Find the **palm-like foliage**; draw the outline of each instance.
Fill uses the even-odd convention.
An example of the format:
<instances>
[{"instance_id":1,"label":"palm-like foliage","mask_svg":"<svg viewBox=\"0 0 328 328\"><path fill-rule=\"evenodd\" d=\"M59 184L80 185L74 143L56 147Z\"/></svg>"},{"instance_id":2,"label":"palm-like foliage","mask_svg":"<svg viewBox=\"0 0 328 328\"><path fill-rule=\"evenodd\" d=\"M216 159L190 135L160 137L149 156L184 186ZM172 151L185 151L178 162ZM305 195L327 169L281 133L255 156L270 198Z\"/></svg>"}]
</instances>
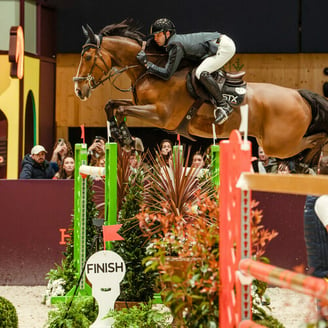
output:
<instances>
[{"instance_id":1,"label":"palm-like foliage","mask_svg":"<svg viewBox=\"0 0 328 328\"><path fill-rule=\"evenodd\" d=\"M189 168L188 165L190 154L190 146L187 152L186 160L184 161L182 152L178 149L174 150L173 159L168 166L160 153L156 151L156 156L150 155L151 168L146 173L145 182L143 209L147 209L148 213L160 213L164 215L173 214L184 219L190 218L190 208L197 200L196 194L207 194L213 190L210 181L205 179L200 179L201 169L197 168Z\"/></svg>"}]
</instances>

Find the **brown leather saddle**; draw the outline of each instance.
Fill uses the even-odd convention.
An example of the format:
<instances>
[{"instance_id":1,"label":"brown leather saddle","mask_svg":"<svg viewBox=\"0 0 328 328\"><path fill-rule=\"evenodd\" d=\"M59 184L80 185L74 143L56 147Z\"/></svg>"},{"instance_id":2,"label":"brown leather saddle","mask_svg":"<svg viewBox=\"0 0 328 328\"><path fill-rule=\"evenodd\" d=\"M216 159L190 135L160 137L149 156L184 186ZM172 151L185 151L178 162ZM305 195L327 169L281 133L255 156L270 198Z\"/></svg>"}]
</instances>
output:
<instances>
[{"instance_id":1,"label":"brown leather saddle","mask_svg":"<svg viewBox=\"0 0 328 328\"><path fill-rule=\"evenodd\" d=\"M195 75L195 68L188 73L186 79L186 83L187 89L190 94L195 100L191 107L189 109L187 113L174 132L183 136L191 140L195 141L195 139L189 134L188 130L188 126L190 121L194 115L204 102L209 103L215 103L211 97L202 85L198 80ZM212 73L216 80L222 92L224 99L229 102L232 107L240 105L243 101L246 93L246 83L243 79L245 72L241 71L236 73L226 72L220 70Z\"/></svg>"},{"instance_id":2,"label":"brown leather saddle","mask_svg":"<svg viewBox=\"0 0 328 328\"><path fill-rule=\"evenodd\" d=\"M213 73L212 74L217 82L224 98L232 106L237 106L241 104L244 99L246 92L246 82L242 79L245 74L245 71L235 72L227 72L220 70ZM195 75L195 68L187 74L186 83L187 89L191 96L196 99L200 98L204 100L204 102L213 103L211 97L206 90L198 80Z\"/></svg>"}]
</instances>

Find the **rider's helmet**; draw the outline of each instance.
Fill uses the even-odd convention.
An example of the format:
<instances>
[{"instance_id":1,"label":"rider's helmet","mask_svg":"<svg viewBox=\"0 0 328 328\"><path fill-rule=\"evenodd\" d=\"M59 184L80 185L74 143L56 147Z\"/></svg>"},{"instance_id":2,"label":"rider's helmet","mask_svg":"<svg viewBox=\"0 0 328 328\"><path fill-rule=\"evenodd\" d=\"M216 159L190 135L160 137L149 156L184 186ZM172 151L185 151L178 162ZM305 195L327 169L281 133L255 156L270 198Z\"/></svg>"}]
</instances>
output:
<instances>
[{"instance_id":1,"label":"rider's helmet","mask_svg":"<svg viewBox=\"0 0 328 328\"><path fill-rule=\"evenodd\" d=\"M170 34L175 34L176 30L174 23L170 20L166 18L159 18L161 19L157 19L151 26L150 30L150 34L152 34L169 31L172 33Z\"/></svg>"}]
</instances>

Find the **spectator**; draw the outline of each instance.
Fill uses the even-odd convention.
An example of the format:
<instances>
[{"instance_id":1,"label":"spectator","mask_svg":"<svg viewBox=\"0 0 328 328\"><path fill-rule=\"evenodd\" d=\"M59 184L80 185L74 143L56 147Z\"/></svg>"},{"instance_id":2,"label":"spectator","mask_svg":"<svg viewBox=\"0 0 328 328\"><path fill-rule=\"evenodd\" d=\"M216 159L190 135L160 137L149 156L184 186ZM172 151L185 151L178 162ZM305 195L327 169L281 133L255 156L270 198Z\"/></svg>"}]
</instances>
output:
<instances>
[{"instance_id":1,"label":"spectator","mask_svg":"<svg viewBox=\"0 0 328 328\"><path fill-rule=\"evenodd\" d=\"M63 160L66 156L73 156L73 150L71 145L70 142L62 138L59 138L57 142L55 143L53 153L51 159L51 164L56 172L57 172L61 169Z\"/></svg>"},{"instance_id":2,"label":"spectator","mask_svg":"<svg viewBox=\"0 0 328 328\"><path fill-rule=\"evenodd\" d=\"M255 172L262 173L277 173L278 167L277 162L275 158L268 157L265 153L262 147L258 146L258 160L253 161L253 168Z\"/></svg>"},{"instance_id":3,"label":"spectator","mask_svg":"<svg viewBox=\"0 0 328 328\"><path fill-rule=\"evenodd\" d=\"M172 163L172 152L173 146L172 142L168 139L163 139L160 144L160 153L163 157L164 160L167 166L168 164L168 167L171 161Z\"/></svg>"},{"instance_id":4,"label":"spectator","mask_svg":"<svg viewBox=\"0 0 328 328\"><path fill-rule=\"evenodd\" d=\"M288 162L284 161L280 161L278 165L277 173L280 174L290 174L291 172L289 167Z\"/></svg>"},{"instance_id":5,"label":"spectator","mask_svg":"<svg viewBox=\"0 0 328 328\"><path fill-rule=\"evenodd\" d=\"M75 160L74 159L72 156L67 156L63 159L62 166L52 179L54 179L58 180L59 179L74 179Z\"/></svg>"},{"instance_id":6,"label":"spectator","mask_svg":"<svg viewBox=\"0 0 328 328\"><path fill-rule=\"evenodd\" d=\"M307 260L311 275L320 278L328 279L328 210L327 212L328 204L328 195L323 195L319 197L310 195L309 194L306 198L304 210L304 234L307 256ZM317 306L319 314L319 318L324 320L326 323L328 320L328 311L327 304L323 304L319 300ZM318 169L318 174L323 174L328 175L328 156L325 156L320 159Z\"/></svg>"},{"instance_id":7,"label":"spectator","mask_svg":"<svg viewBox=\"0 0 328 328\"><path fill-rule=\"evenodd\" d=\"M195 153L192 158L192 163L191 167L196 168L204 168L205 164L205 162L202 154L199 151Z\"/></svg>"},{"instance_id":8,"label":"spectator","mask_svg":"<svg viewBox=\"0 0 328 328\"><path fill-rule=\"evenodd\" d=\"M89 154L88 161L89 165L94 166L95 166L99 158L104 156L105 154L105 147L106 139L100 136L96 136L93 141L93 142L89 148L88 151L88 156Z\"/></svg>"},{"instance_id":9,"label":"spectator","mask_svg":"<svg viewBox=\"0 0 328 328\"><path fill-rule=\"evenodd\" d=\"M325 195L320 197L309 195L306 198L304 213L304 231L308 262L312 275L321 278L328 277L328 244L327 221L327 214L328 203L325 202L327 195ZM318 173L328 175L328 157L325 156L320 159Z\"/></svg>"},{"instance_id":10,"label":"spectator","mask_svg":"<svg viewBox=\"0 0 328 328\"><path fill-rule=\"evenodd\" d=\"M138 165L138 163L137 152L133 150L134 151L131 151L129 158L129 162L131 170L134 171L137 169Z\"/></svg>"},{"instance_id":11,"label":"spectator","mask_svg":"<svg viewBox=\"0 0 328 328\"><path fill-rule=\"evenodd\" d=\"M104 155L100 157L99 157L96 162L95 166L100 167L105 167L105 155Z\"/></svg>"},{"instance_id":12,"label":"spectator","mask_svg":"<svg viewBox=\"0 0 328 328\"><path fill-rule=\"evenodd\" d=\"M22 162L22 169L19 178L22 179L52 179L55 174L55 172L53 168L50 164L45 158L46 151L44 147L40 145L35 145L31 150L31 154L26 154Z\"/></svg>"}]
</instances>

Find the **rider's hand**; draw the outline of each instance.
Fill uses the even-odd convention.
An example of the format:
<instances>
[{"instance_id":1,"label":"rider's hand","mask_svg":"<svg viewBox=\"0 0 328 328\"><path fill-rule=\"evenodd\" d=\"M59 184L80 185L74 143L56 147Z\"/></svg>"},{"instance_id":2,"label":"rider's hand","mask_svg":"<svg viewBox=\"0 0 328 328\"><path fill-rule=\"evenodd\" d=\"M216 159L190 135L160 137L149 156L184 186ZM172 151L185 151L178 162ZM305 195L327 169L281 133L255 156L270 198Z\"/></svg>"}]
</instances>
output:
<instances>
[{"instance_id":1,"label":"rider's hand","mask_svg":"<svg viewBox=\"0 0 328 328\"><path fill-rule=\"evenodd\" d=\"M146 66L147 62L147 58L146 54L142 49L137 55L136 57L139 62L144 66Z\"/></svg>"}]
</instances>

